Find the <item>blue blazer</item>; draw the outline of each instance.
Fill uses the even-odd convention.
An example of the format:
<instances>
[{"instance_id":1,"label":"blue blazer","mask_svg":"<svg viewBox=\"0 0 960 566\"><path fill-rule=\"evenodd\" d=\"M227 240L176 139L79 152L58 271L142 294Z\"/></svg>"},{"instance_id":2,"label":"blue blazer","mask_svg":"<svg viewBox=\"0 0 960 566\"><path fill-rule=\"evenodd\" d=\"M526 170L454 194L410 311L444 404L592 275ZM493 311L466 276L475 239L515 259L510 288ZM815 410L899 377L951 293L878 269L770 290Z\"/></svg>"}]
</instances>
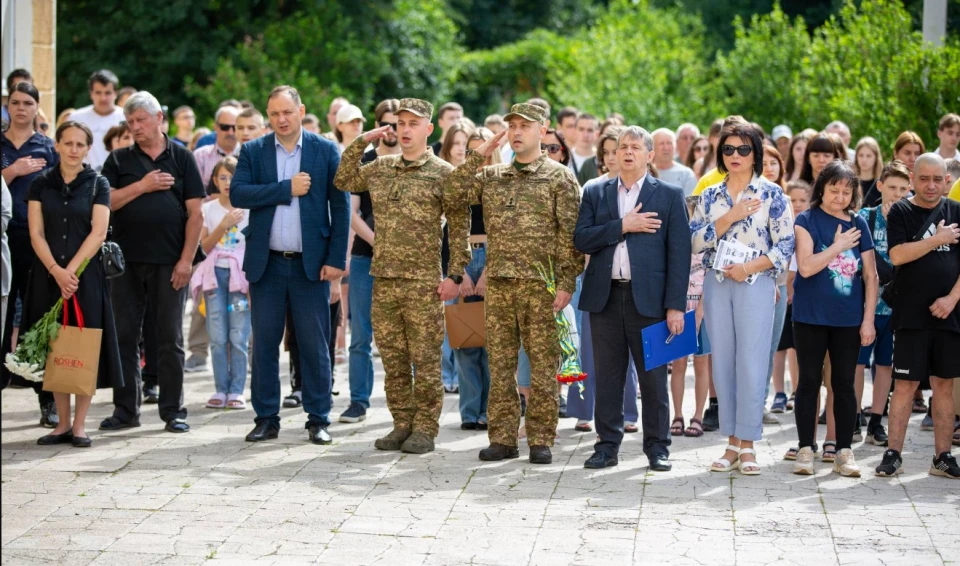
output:
<instances>
[{"instance_id":1,"label":"blue blazer","mask_svg":"<svg viewBox=\"0 0 960 566\"><path fill-rule=\"evenodd\" d=\"M331 141L303 130L300 171L308 173L311 178L311 190L299 200L302 242L303 263L307 278L312 281L319 280L321 267L327 265L340 269L345 269L348 237L351 214L348 194L336 189L333 182L340 160L338 148ZM230 203L239 208L250 209L249 225L245 230L246 246L243 268L249 282L258 282L262 276L268 262L270 233L277 205L289 205L292 201L292 185L290 179L278 183L275 134L270 134L243 144L230 189Z\"/></svg>"},{"instance_id":2,"label":"blue blazer","mask_svg":"<svg viewBox=\"0 0 960 566\"><path fill-rule=\"evenodd\" d=\"M633 297L638 313L649 318L664 319L666 309L685 311L691 264L691 236L683 191L680 187L658 180L648 174L641 189L638 201L631 208L642 202L641 212L656 212L662 223L657 233L622 233L622 225L618 205L618 178L590 186L583 196L574 236L575 246L582 252L591 256L584 278L578 308L586 312L599 313L604 309L610 294L614 253L617 245L626 240L631 270Z\"/></svg>"}]
</instances>

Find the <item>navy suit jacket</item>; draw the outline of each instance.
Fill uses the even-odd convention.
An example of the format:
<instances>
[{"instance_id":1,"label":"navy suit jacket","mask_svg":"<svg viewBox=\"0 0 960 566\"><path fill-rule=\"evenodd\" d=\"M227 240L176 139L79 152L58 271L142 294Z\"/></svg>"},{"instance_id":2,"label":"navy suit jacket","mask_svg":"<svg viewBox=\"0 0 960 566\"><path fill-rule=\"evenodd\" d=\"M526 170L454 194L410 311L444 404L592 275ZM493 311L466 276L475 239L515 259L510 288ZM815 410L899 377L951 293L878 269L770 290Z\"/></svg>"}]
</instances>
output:
<instances>
[{"instance_id":1,"label":"navy suit jacket","mask_svg":"<svg viewBox=\"0 0 960 566\"><path fill-rule=\"evenodd\" d=\"M300 171L310 174L311 183L310 192L299 198L303 261L307 278L312 281L318 280L322 266L327 265L340 269L345 269L348 237L351 214L348 194L336 189L333 182L340 160L338 148L333 142L303 130ZM289 179L278 183L275 134L270 134L243 144L230 189L230 203L239 208L250 209L249 225L245 231L246 248L243 266L248 282L258 282L262 276L268 262L270 234L277 205L289 205L292 201L292 184Z\"/></svg>"},{"instance_id":2,"label":"navy suit jacket","mask_svg":"<svg viewBox=\"0 0 960 566\"><path fill-rule=\"evenodd\" d=\"M597 314L604 309L610 294L614 253L617 245L626 240L631 272L633 297L638 313L649 318L664 319L666 309L685 311L691 264L691 236L683 191L680 187L658 180L648 174L642 186L638 200L631 208L642 202L641 212L656 212L662 223L656 233L622 233L622 225L618 205L618 177L589 187L583 196L574 235L575 245L580 251L591 256L584 278L579 305L580 310Z\"/></svg>"}]
</instances>

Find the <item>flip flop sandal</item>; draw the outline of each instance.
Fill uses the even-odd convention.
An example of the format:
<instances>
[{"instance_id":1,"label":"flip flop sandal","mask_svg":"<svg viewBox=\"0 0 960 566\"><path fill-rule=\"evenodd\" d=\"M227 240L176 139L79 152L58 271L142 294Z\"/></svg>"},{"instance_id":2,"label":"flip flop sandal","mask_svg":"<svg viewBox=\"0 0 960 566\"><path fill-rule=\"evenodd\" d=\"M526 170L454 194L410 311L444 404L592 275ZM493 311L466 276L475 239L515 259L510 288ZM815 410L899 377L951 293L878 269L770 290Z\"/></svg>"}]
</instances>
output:
<instances>
[{"instance_id":1,"label":"flip flop sandal","mask_svg":"<svg viewBox=\"0 0 960 566\"><path fill-rule=\"evenodd\" d=\"M760 465L755 461L747 461L739 460L739 470L742 475L752 476L761 474ZM750 454L756 457L756 451L752 448L745 448L740 450L740 454Z\"/></svg>"},{"instance_id":2,"label":"flip flop sandal","mask_svg":"<svg viewBox=\"0 0 960 566\"><path fill-rule=\"evenodd\" d=\"M227 395L223 393L215 393L206 403L206 408L217 409L222 409L226 407L227 399Z\"/></svg>"},{"instance_id":3,"label":"flip flop sandal","mask_svg":"<svg viewBox=\"0 0 960 566\"><path fill-rule=\"evenodd\" d=\"M737 453L737 457L731 462L725 458L715 459L710 465L709 470L712 472L729 472L737 468L739 464L739 458L740 448L733 445L727 445L725 450L735 452Z\"/></svg>"},{"instance_id":4,"label":"flip flop sandal","mask_svg":"<svg viewBox=\"0 0 960 566\"><path fill-rule=\"evenodd\" d=\"M677 417L671 422L670 433L673 436L682 436L684 433L684 419L681 417ZM675 424L679 422L679 427Z\"/></svg>"},{"instance_id":5,"label":"flip flop sandal","mask_svg":"<svg viewBox=\"0 0 960 566\"><path fill-rule=\"evenodd\" d=\"M687 437L699 437L703 436L704 432L702 425L702 421L697 418L692 418L688 427L684 430L683 435Z\"/></svg>"}]
</instances>

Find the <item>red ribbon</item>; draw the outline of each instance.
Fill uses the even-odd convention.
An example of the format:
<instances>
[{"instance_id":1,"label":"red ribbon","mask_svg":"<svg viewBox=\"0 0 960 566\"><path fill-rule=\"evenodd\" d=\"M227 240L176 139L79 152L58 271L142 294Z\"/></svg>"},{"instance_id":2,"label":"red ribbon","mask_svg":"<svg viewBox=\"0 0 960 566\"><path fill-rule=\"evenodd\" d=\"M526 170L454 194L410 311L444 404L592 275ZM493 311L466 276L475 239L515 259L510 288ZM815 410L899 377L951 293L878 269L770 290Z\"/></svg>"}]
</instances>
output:
<instances>
[{"instance_id":1,"label":"red ribbon","mask_svg":"<svg viewBox=\"0 0 960 566\"><path fill-rule=\"evenodd\" d=\"M65 301L63 309L63 326L69 326L69 307L72 302L74 310L77 320L77 326L82 330L84 327L84 318L75 294L68 300Z\"/></svg>"}]
</instances>

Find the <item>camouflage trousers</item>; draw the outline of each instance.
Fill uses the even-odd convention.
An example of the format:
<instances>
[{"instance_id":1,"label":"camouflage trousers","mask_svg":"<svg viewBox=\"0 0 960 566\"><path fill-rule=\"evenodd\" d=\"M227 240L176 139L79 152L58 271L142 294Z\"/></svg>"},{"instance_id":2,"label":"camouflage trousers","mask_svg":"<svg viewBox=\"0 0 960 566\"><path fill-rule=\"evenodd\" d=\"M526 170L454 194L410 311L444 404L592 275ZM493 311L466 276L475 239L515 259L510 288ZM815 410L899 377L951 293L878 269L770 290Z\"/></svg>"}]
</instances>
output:
<instances>
[{"instance_id":1,"label":"camouflage trousers","mask_svg":"<svg viewBox=\"0 0 960 566\"><path fill-rule=\"evenodd\" d=\"M374 280L371 314L374 334L385 371L385 389L387 405L394 420L394 426L427 434L433 437L437 437L443 401L443 390L441 378L441 349L444 337L443 304L436 295L437 282L411 279L379 278Z\"/></svg>"},{"instance_id":2,"label":"camouflage trousers","mask_svg":"<svg viewBox=\"0 0 960 566\"><path fill-rule=\"evenodd\" d=\"M531 365L531 393L527 403L525 426L529 445L553 446L558 422L558 390L556 376L561 355L553 307L553 298L543 281L499 278L488 278L485 300L485 330L491 382L488 403L488 436L491 443L517 446L521 412L516 376L521 339Z\"/></svg>"}]
</instances>

